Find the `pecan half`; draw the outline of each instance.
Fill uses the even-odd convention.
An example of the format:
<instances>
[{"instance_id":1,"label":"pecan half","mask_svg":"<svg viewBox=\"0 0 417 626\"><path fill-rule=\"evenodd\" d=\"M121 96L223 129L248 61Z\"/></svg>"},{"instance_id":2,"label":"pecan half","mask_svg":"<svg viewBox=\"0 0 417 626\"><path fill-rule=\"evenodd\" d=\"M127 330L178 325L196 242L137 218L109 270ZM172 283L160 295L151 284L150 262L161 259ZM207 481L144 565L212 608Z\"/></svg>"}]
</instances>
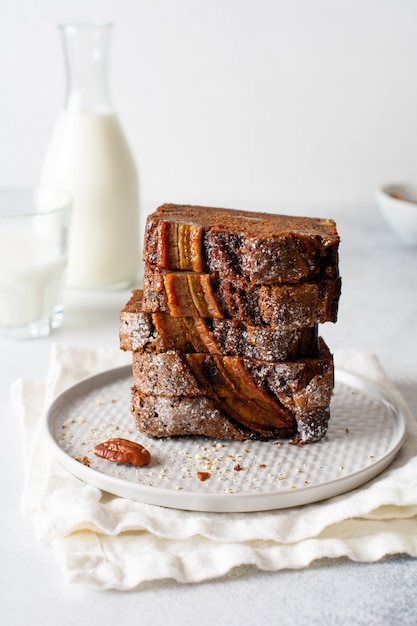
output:
<instances>
[{"instance_id":1,"label":"pecan half","mask_svg":"<svg viewBox=\"0 0 417 626\"><path fill-rule=\"evenodd\" d=\"M144 466L150 463L151 456L149 451L140 444L123 438L113 438L96 445L93 449L94 454L102 458L122 464L129 463L136 466Z\"/></svg>"}]
</instances>

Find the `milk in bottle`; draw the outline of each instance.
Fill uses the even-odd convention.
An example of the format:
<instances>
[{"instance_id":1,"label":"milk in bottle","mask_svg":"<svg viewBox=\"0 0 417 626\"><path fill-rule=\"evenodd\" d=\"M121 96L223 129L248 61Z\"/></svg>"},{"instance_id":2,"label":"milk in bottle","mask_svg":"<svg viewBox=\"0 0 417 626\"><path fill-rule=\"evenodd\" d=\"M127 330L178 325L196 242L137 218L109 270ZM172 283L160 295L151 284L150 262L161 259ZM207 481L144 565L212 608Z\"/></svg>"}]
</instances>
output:
<instances>
[{"instance_id":1,"label":"milk in bottle","mask_svg":"<svg viewBox=\"0 0 417 626\"><path fill-rule=\"evenodd\" d=\"M59 116L44 161L41 176L41 184L66 190L73 197L73 210L69 238L67 283L70 287L85 288L118 288L130 286L137 277L140 257L138 198L138 184L135 163L117 116L110 103L107 79L108 49L111 24L66 24L61 27L68 77L66 106Z\"/></svg>"}]
</instances>

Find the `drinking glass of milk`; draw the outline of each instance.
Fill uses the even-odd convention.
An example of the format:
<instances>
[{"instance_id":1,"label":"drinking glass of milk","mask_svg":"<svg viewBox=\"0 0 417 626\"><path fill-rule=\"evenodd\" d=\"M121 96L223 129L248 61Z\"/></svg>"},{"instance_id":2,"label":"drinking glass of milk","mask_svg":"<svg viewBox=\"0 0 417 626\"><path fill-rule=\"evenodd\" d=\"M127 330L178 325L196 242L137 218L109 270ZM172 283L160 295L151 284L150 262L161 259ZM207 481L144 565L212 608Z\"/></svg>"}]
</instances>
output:
<instances>
[{"instance_id":1,"label":"drinking glass of milk","mask_svg":"<svg viewBox=\"0 0 417 626\"><path fill-rule=\"evenodd\" d=\"M41 173L41 185L66 190L74 200L69 241L68 287L84 289L113 289L131 286L137 279L140 262L140 245L137 171L133 157L111 100L108 75L110 37L112 30L111 23L68 23L60 25L66 70L67 88L64 106L57 119L45 156Z\"/></svg>"},{"instance_id":2,"label":"drinking glass of milk","mask_svg":"<svg viewBox=\"0 0 417 626\"><path fill-rule=\"evenodd\" d=\"M52 329L59 327L63 322L64 304L63 300L67 259L67 240L72 202L70 196L63 192L45 188L12 188L0 190L0 337L12 339L25 339L49 336Z\"/></svg>"}]
</instances>

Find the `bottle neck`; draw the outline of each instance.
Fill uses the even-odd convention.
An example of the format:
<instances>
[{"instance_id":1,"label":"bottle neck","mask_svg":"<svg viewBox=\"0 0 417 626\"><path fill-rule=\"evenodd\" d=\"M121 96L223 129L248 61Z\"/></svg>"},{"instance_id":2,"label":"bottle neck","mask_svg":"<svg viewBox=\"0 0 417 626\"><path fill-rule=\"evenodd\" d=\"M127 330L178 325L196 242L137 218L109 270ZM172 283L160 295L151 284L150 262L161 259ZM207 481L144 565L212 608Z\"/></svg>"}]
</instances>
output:
<instances>
[{"instance_id":1,"label":"bottle neck","mask_svg":"<svg viewBox=\"0 0 417 626\"><path fill-rule=\"evenodd\" d=\"M79 24L64 24L60 26L63 45L67 84L65 107L68 111L79 112L110 112L112 108L108 78L110 39L112 25L107 23L83 23Z\"/></svg>"}]
</instances>

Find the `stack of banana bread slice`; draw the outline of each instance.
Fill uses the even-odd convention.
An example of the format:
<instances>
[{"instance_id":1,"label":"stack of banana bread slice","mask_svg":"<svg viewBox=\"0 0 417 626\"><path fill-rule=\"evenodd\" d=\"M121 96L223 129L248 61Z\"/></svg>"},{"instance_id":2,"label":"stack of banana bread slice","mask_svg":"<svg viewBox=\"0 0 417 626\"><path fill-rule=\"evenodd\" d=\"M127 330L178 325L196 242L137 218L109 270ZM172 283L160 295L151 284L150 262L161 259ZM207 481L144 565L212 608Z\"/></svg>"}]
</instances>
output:
<instances>
[{"instance_id":1,"label":"stack of banana bread slice","mask_svg":"<svg viewBox=\"0 0 417 626\"><path fill-rule=\"evenodd\" d=\"M333 357L323 339L318 336L318 324L336 321L341 285L338 264L339 237L333 220L287 216L237 210L168 204L160 207L148 217L145 231L143 257L145 264L143 290L136 290L120 315L120 347L133 353L133 380L131 408L138 429L147 436L161 437L191 435L241 440L285 437L300 445L321 439L326 433L330 413L329 406L334 383Z\"/></svg>"}]
</instances>

